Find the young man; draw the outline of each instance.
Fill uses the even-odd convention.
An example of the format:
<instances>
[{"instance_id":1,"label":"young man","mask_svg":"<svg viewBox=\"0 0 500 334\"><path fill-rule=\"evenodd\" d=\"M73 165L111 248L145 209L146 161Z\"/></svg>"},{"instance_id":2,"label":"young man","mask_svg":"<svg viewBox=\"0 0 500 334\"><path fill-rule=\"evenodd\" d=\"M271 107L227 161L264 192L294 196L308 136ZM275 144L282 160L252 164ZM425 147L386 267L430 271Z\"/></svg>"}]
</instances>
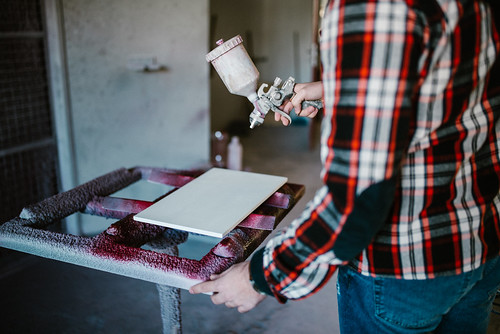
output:
<instances>
[{"instance_id":1,"label":"young man","mask_svg":"<svg viewBox=\"0 0 500 334\"><path fill-rule=\"evenodd\" d=\"M191 289L191 293L214 292L212 302L248 311L265 298L264 294L275 296L280 301L305 298L320 289L338 268L338 295L341 331L348 333L485 333L492 302L500 283L500 36L495 23L496 3L479 0L335 0L328 3L321 31L322 83L296 85L296 95L285 107L285 112L294 108L301 115L313 117L317 109L300 110L300 101L323 97L325 114L322 127L323 186L300 217L253 256L250 262L241 263Z\"/></svg>"}]
</instances>

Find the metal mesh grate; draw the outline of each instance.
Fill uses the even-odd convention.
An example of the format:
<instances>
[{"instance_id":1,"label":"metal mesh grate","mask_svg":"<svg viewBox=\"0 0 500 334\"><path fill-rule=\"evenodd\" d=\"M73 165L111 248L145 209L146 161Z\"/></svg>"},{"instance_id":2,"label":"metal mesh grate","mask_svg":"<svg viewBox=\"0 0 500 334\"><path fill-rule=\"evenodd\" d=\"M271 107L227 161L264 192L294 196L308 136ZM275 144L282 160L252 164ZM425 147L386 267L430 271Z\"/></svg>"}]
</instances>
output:
<instances>
[{"instance_id":1,"label":"metal mesh grate","mask_svg":"<svg viewBox=\"0 0 500 334\"><path fill-rule=\"evenodd\" d=\"M0 32L38 31L42 31L42 25L40 1L26 0L0 0Z\"/></svg>"},{"instance_id":2,"label":"metal mesh grate","mask_svg":"<svg viewBox=\"0 0 500 334\"><path fill-rule=\"evenodd\" d=\"M44 44L42 39L34 38L0 39L0 149L24 144L52 136L52 130L47 81L47 77L45 69Z\"/></svg>"},{"instance_id":3,"label":"metal mesh grate","mask_svg":"<svg viewBox=\"0 0 500 334\"><path fill-rule=\"evenodd\" d=\"M0 212L0 222L4 222L18 215L21 209L28 204L37 202L56 193L57 192L56 163L57 156L54 146L51 145L45 148L38 149L21 152L3 157L0 157L0 169L1 173L0 184L0 206L2 209Z\"/></svg>"},{"instance_id":4,"label":"metal mesh grate","mask_svg":"<svg viewBox=\"0 0 500 334\"><path fill-rule=\"evenodd\" d=\"M0 0L0 224L18 215L22 207L57 193L57 152L51 117L48 81L46 69L45 49L42 14L40 1L26 0Z\"/></svg>"}]
</instances>

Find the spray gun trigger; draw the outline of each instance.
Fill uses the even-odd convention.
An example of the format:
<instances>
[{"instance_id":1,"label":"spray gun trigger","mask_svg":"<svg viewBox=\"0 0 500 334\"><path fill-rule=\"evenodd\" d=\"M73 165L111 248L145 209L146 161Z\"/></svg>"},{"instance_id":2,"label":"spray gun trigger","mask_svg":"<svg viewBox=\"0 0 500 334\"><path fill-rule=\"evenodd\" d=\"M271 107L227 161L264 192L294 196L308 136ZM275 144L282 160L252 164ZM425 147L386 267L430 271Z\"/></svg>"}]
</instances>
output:
<instances>
[{"instance_id":1,"label":"spray gun trigger","mask_svg":"<svg viewBox=\"0 0 500 334\"><path fill-rule=\"evenodd\" d=\"M272 111L281 115L281 117L283 117L287 119L288 120L288 124L289 126L292 122L292 120L290 116L286 113L273 105L271 108Z\"/></svg>"}]
</instances>

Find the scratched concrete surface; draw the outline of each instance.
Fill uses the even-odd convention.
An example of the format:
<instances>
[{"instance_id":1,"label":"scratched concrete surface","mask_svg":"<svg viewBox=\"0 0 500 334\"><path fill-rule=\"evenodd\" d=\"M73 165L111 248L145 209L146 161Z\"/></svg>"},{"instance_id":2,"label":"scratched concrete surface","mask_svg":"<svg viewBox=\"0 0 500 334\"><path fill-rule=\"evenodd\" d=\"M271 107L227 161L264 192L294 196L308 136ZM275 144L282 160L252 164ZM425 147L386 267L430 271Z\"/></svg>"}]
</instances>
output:
<instances>
[{"instance_id":1,"label":"scratched concrete surface","mask_svg":"<svg viewBox=\"0 0 500 334\"><path fill-rule=\"evenodd\" d=\"M119 334L162 333L160 309L156 286L150 283L10 251L0 249L0 333L30 333L45 334L69 333L73 334L94 333ZM255 309L245 314L239 314L236 310L214 305L206 295L191 296L186 291L182 291L182 321L184 333L278 334L313 333L339 333L334 277L320 292L307 299L282 305L269 297ZM251 134L242 138L245 166L253 171L287 176L291 182L306 184L306 195L281 224L287 225L298 215L320 185L319 173L320 167L318 146L313 150L309 149L309 127L295 127L286 128L265 127L254 130ZM500 333L500 316L493 315L489 334Z\"/></svg>"}]
</instances>

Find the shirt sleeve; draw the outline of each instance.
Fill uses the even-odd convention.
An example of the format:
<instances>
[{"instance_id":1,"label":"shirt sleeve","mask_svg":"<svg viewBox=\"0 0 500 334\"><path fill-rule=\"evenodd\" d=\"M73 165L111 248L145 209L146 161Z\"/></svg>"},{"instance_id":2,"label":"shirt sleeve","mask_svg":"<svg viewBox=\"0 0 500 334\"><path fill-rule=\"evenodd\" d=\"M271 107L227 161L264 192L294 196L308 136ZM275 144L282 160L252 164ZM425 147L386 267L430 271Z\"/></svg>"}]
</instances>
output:
<instances>
[{"instance_id":1,"label":"shirt sleeve","mask_svg":"<svg viewBox=\"0 0 500 334\"><path fill-rule=\"evenodd\" d=\"M260 288L275 296L281 301L304 298L315 292L325 284L339 265L344 265L361 254L388 219L398 183L398 173L410 139L415 91L418 84L424 51L426 28L424 19L404 1L329 1L322 26L321 45L325 114L322 126L321 151L323 166L322 175L324 184L304 211L290 226L268 242L265 247L254 255L251 261L252 275Z\"/></svg>"}]
</instances>

